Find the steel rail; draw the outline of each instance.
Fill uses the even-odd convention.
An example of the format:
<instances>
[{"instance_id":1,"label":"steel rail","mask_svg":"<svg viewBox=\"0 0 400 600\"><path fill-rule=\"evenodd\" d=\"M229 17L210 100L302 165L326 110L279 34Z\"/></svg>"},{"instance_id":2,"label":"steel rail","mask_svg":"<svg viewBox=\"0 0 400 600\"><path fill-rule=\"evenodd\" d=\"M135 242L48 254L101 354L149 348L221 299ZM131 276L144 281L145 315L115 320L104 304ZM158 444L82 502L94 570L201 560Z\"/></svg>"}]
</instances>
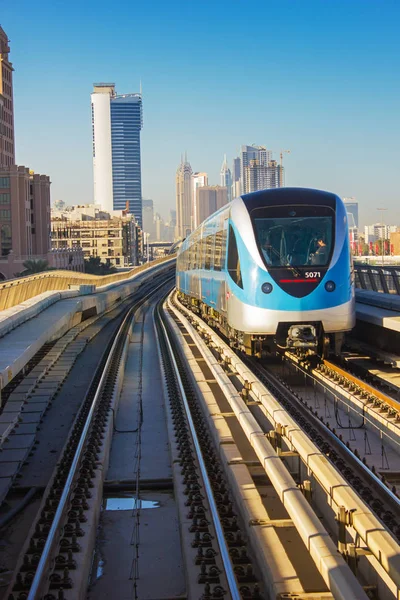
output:
<instances>
[{"instance_id":1,"label":"steel rail","mask_svg":"<svg viewBox=\"0 0 400 600\"><path fill-rule=\"evenodd\" d=\"M315 563L328 588L336 600L359 600L368 598L362 587L352 574L349 567L337 549L333 541L318 517L284 465L269 441L266 437L264 432L228 377L223 371L211 351L184 316L178 315L180 320L188 333L196 343L197 347L235 415L242 429L289 515L312 559ZM172 307L173 312L179 314L176 308Z\"/></svg>"},{"instance_id":2,"label":"steel rail","mask_svg":"<svg viewBox=\"0 0 400 600\"><path fill-rule=\"evenodd\" d=\"M319 418L309 411L306 411L301 402L295 396L293 399L298 407L307 417L311 421L318 427L322 429L323 433L331 439L333 443L339 447L348 457L350 461L356 463L356 466L362 470L364 474L374 482L384 495L388 496L390 499L397 507L400 511L400 498L395 494L392 491L379 477L356 456L336 434L323 423L321 422ZM266 373L276 387L283 388L286 393L289 392L280 381L271 372ZM311 376L309 372L303 370L301 366L294 361L291 357L289 357L291 362L302 372L309 376ZM323 382L314 376L313 377L316 382L322 384ZM325 383L326 389L329 389L328 384ZM264 371L266 370L261 367L258 367ZM379 428L375 425L372 425L377 429ZM332 392L332 388L328 391Z\"/></svg>"},{"instance_id":3,"label":"steel rail","mask_svg":"<svg viewBox=\"0 0 400 600\"><path fill-rule=\"evenodd\" d=\"M125 331L128 322L134 315L138 307L138 303L142 304L162 287L172 278L168 277L165 281L152 290L142 299L129 309L119 328L112 345L92 402L80 438L62 494L37 567L27 598L27 600L37 600L40 589L44 583L43 578L47 572L47 568L56 540L57 534L64 516L67 505L72 489L72 485L74 481L84 449L95 412L101 395L103 391L103 387L120 341Z\"/></svg>"},{"instance_id":4,"label":"steel rail","mask_svg":"<svg viewBox=\"0 0 400 600\"><path fill-rule=\"evenodd\" d=\"M172 364L182 400L184 406L198 461L209 505L224 568L232 600L241 600L241 595L236 580L232 563L231 562L229 550L225 538L217 507L212 490L197 434L185 392L168 333L158 308L157 310L164 337Z\"/></svg>"},{"instance_id":5,"label":"steel rail","mask_svg":"<svg viewBox=\"0 0 400 600\"><path fill-rule=\"evenodd\" d=\"M338 507L343 506L351 513L352 526L357 535L362 539L393 582L400 588L400 561L399 544L373 511L349 484L339 470L329 461L325 455L299 426L297 422L243 361L237 355L202 319L180 304L179 310L189 316L192 320L197 322L213 343L218 348L222 357L226 357L230 362L231 368L235 370L241 379L250 383L252 392L261 403L267 412L267 417L274 425L285 423L282 434L299 454L303 461L313 473L328 496ZM175 312L179 309L172 306ZM281 419L277 421L276 414Z\"/></svg>"}]
</instances>

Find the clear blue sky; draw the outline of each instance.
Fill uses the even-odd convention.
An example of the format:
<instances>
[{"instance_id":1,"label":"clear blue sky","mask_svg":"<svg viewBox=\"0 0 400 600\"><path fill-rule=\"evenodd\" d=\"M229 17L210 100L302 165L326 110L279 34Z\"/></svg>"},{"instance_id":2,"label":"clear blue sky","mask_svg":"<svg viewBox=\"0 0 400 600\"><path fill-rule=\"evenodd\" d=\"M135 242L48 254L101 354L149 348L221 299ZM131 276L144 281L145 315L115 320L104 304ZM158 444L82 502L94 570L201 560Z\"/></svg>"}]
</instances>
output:
<instances>
[{"instance_id":1,"label":"clear blue sky","mask_svg":"<svg viewBox=\"0 0 400 600\"><path fill-rule=\"evenodd\" d=\"M287 185L315 187L334 191L343 196L355 196L360 202L361 223L378 221L377 206L388 208L385 219L400 225L399 167L400 163L399 69L400 63L400 3L396 0L247 0L162 1L44 0L37 2L18 0L2 3L0 21L11 41L11 59L15 68L14 85L17 161L52 177L52 200L61 198L70 203L93 201L92 174L90 96L93 81L115 81L119 94L138 91L140 78L143 84L144 127L142 133L143 197L152 198L163 216L175 205L175 170L185 149L194 170L208 171L211 183L219 183L219 170L226 152L230 164L241 144L261 144L275 150L286 147L292 151L285 159Z\"/></svg>"}]
</instances>

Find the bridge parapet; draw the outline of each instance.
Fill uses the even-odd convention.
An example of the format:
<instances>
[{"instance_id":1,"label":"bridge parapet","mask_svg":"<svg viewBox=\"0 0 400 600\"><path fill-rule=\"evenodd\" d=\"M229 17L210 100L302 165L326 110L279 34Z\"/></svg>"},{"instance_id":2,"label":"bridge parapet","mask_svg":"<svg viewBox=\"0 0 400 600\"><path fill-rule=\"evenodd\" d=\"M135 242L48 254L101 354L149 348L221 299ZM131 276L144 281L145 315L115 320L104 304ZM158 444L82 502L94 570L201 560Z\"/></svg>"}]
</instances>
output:
<instances>
[{"instance_id":1,"label":"bridge parapet","mask_svg":"<svg viewBox=\"0 0 400 600\"><path fill-rule=\"evenodd\" d=\"M125 280L150 267L169 260L174 256L169 254L168 256L160 258L127 271L108 275L100 276L64 270L47 271L33 275L6 281L0 284L0 311L6 309L13 307L41 294L51 291L58 291L71 289L71 286L94 285L98 287Z\"/></svg>"}]
</instances>

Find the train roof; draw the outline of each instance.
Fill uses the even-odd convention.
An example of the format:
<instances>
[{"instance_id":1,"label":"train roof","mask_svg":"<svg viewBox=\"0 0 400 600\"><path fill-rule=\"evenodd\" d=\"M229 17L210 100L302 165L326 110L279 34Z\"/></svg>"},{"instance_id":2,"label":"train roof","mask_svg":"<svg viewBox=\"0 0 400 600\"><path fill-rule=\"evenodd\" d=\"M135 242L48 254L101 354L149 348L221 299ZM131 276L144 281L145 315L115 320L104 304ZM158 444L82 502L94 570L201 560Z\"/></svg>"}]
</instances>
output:
<instances>
[{"instance_id":1,"label":"train roof","mask_svg":"<svg viewBox=\"0 0 400 600\"><path fill-rule=\"evenodd\" d=\"M241 197L247 209L250 210L270 205L283 205L304 204L325 205L335 209L338 196L330 192L306 188L285 187L283 188L277 188L262 190L247 194L242 195Z\"/></svg>"}]
</instances>

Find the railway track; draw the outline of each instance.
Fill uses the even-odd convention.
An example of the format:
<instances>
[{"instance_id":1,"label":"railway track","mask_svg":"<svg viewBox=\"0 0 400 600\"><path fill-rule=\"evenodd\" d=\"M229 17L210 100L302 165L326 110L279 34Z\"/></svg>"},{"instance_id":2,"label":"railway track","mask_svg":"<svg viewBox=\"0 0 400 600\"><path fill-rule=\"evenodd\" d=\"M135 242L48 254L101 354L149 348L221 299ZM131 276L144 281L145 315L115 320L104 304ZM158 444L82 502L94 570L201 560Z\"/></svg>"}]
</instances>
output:
<instances>
[{"instance_id":1,"label":"railway track","mask_svg":"<svg viewBox=\"0 0 400 600\"><path fill-rule=\"evenodd\" d=\"M218 359L237 383L237 388L254 406L252 411L263 425L265 432L280 455L287 456L286 462L293 464L295 459L289 458L291 453L302 461L305 472L311 479L305 487L301 467L296 483L307 492L311 489L311 498L326 520L331 534L337 541L339 548L354 571L365 576L371 567L379 571L383 568L386 572L386 578L381 587L397 594L400 581L400 565L398 540L399 500L395 492L391 490L343 443L331 428L317 417L313 408L257 362L251 359L236 356L228 346L200 319L174 300L175 310L179 310L201 334ZM372 522L376 531L371 534ZM325 502L329 505L329 510L323 507Z\"/></svg>"},{"instance_id":2,"label":"railway track","mask_svg":"<svg viewBox=\"0 0 400 600\"><path fill-rule=\"evenodd\" d=\"M42 497L39 509L32 525L6 593L5 598L14 600L64 598L66 591L70 590L70 598L80 598L86 590L88 571L82 573L79 559L91 546L96 529L98 496L102 481L102 470L98 468L106 460L105 439L110 412L118 385L117 376L121 358L126 349L127 337L136 311L150 297L164 286L172 284L172 275L166 275L157 286L145 286L138 300L130 307L124 306L116 335L103 350L99 366L93 374L90 387L75 419L59 460Z\"/></svg>"},{"instance_id":3,"label":"railway track","mask_svg":"<svg viewBox=\"0 0 400 600\"><path fill-rule=\"evenodd\" d=\"M160 301L154 311L154 328L163 383L171 451L174 495L178 508L187 587L185 597L209 600L220 598L298 598L339 599L390 598L400 590L399 546L389 529L396 535L397 496L376 476L376 490L369 480L370 498L353 492L358 481L348 476L351 453L344 443L343 455L334 449L320 425L335 435L290 389L256 362L243 363L206 324L171 297L167 302ZM7 600L61 600L85 598L95 540L109 450L115 426L114 417L122 383L134 315L155 300L171 282L163 281L129 308L111 344L104 349L101 366L93 376L91 390L74 423L74 427L47 488L6 595ZM139 548L140 501L140 475L138 470L136 484L134 548ZM140 579L133 560L133 599L141 598L136 584ZM371 506L378 496L382 506Z\"/></svg>"},{"instance_id":4,"label":"railway track","mask_svg":"<svg viewBox=\"0 0 400 600\"><path fill-rule=\"evenodd\" d=\"M387 528L400 540L400 497L386 485L382 479L361 460L359 452L351 449L350 444L343 441L342 436L338 431L330 426L329 421L322 416L322 411L317 412L313 407L311 402L298 394L281 378L277 377L266 368L260 365L254 360L245 358L245 362L251 365L252 370L302 427L318 447L338 469L357 492L384 523ZM329 370L332 379L337 381L337 373L341 378L341 385L345 385L345 375L334 368L334 364L324 361L325 365L320 367L324 373ZM295 361L296 357L290 356L291 360Z\"/></svg>"}]
</instances>

